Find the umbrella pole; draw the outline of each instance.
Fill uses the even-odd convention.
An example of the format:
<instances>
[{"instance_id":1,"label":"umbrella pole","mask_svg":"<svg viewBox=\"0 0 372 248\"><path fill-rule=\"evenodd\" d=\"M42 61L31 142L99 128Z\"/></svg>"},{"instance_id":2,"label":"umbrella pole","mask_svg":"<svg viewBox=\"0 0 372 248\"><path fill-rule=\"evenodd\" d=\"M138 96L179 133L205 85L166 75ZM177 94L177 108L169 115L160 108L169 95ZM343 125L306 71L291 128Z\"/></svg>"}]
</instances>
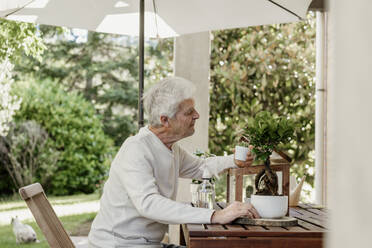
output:
<instances>
[{"instance_id":1,"label":"umbrella pole","mask_svg":"<svg viewBox=\"0 0 372 248\"><path fill-rule=\"evenodd\" d=\"M140 17L139 24L140 22L139 37L139 85L138 106L138 128L140 129L144 124L143 102L142 98L143 94L144 84L144 0L140 0Z\"/></svg>"}]
</instances>

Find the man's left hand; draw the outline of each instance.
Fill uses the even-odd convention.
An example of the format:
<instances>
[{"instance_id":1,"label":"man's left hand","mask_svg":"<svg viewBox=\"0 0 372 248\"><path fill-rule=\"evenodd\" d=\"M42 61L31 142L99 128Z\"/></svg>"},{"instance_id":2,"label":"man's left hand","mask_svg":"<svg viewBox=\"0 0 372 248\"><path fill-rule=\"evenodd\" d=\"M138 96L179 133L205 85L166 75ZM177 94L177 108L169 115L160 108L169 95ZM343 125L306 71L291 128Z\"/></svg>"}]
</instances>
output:
<instances>
[{"instance_id":1,"label":"man's left hand","mask_svg":"<svg viewBox=\"0 0 372 248\"><path fill-rule=\"evenodd\" d=\"M246 161L243 161L235 159L235 148L234 151L234 161L237 166L241 168L247 167L252 165L253 161L254 161L254 157L251 152L252 147L250 145L250 150L247 155Z\"/></svg>"}]
</instances>

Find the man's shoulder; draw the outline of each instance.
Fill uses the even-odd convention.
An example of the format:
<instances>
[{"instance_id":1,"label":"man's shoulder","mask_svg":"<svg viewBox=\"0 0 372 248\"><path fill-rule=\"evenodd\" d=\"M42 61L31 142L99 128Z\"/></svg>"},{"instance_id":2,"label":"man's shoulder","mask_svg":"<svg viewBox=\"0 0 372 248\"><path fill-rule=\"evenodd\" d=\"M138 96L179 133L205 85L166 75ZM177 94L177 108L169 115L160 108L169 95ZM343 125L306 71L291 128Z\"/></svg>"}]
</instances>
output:
<instances>
[{"instance_id":1,"label":"man's shoulder","mask_svg":"<svg viewBox=\"0 0 372 248\"><path fill-rule=\"evenodd\" d=\"M137 134L135 135L127 138L124 142L120 148L113 161L112 165L118 164L120 165L125 164L127 163L123 163L124 161L129 162L127 161L132 161L140 159L144 157L144 155L149 153L148 144L146 135L141 134Z\"/></svg>"},{"instance_id":2,"label":"man's shoulder","mask_svg":"<svg viewBox=\"0 0 372 248\"><path fill-rule=\"evenodd\" d=\"M134 146L138 146L136 145L142 146L146 144L151 137L150 133L140 132L135 135L127 138L124 142L122 146L125 147Z\"/></svg>"}]
</instances>

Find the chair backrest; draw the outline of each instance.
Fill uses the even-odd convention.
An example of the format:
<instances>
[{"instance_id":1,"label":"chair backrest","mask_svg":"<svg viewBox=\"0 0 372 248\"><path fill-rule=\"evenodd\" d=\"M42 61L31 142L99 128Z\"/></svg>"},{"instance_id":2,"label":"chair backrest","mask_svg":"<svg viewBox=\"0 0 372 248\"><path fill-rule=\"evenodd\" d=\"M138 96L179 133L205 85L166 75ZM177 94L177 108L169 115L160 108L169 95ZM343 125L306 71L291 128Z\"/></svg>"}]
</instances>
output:
<instances>
[{"instance_id":1,"label":"chair backrest","mask_svg":"<svg viewBox=\"0 0 372 248\"><path fill-rule=\"evenodd\" d=\"M21 188L19 190L20 196L24 199L32 213L37 223L45 236L47 241L52 248L73 248L75 247L69 236L63 227L61 223L48 200L44 192L42 187L39 183L35 183Z\"/></svg>"}]
</instances>

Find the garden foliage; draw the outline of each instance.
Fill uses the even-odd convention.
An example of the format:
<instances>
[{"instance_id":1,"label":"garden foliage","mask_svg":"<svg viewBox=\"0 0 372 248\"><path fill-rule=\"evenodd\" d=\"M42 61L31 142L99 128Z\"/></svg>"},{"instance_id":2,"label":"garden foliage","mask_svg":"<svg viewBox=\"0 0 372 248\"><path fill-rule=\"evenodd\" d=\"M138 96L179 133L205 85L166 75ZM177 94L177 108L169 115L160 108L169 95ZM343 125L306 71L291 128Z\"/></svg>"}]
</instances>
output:
<instances>
[{"instance_id":1,"label":"garden foliage","mask_svg":"<svg viewBox=\"0 0 372 248\"><path fill-rule=\"evenodd\" d=\"M314 160L311 153L314 151L315 119L315 20L314 13L310 13L307 20L296 23L276 25L270 25L220 31L214 32L211 46L211 73L209 143L210 151L215 154L221 155L227 150L231 150L238 140L237 130L243 129L246 125L249 118L264 110L274 113L280 116L289 117L299 124L295 137L291 143L280 148L289 152L295 163L290 170L299 176L307 173L307 183L313 184L314 176L308 169L314 166Z\"/></svg>"},{"instance_id":2,"label":"garden foliage","mask_svg":"<svg viewBox=\"0 0 372 248\"><path fill-rule=\"evenodd\" d=\"M59 152L54 149L51 143L47 133L41 126L34 121L27 121L19 123L13 123L7 136L0 139L0 156L2 160L1 164L5 167L16 189L37 182L41 183L47 190L51 184L51 180L56 170L56 163L59 157Z\"/></svg>"},{"instance_id":3,"label":"garden foliage","mask_svg":"<svg viewBox=\"0 0 372 248\"><path fill-rule=\"evenodd\" d=\"M13 63L21 58L23 54L34 57L39 60L41 59L41 55L45 48L44 44L42 40L37 34L37 30L34 24L19 22L12 21L0 19L0 62L9 59Z\"/></svg>"},{"instance_id":4,"label":"garden foliage","mask_svg":"<svg viewBox=\"0 0 372 248\"><path fill-rule=\"evenodd\" d=\"M26 57L16 65L17 77L21 79L31 77L37 80L44 80L50 78L59 83L67 92L78 92L95 107L96 113L102 117L104 132L114 140L116 146L120 146L127 137L135 133L137 128L138 82L138 42L137 38L119 35L91 32L77 32L73 29L63 29L42 25L40 27L41 36L44 40L47 48L42 57L42 62L30 57ZM145 76L146 84L151 84L170 74L172 59L172 40L150 41L146 42Z\"/></svg>"},{"instance_id":5,"label":"garden foliage","mask_svg":"<svg viewBox=\"0 0 372 248\"><path fill-rule=\"evenodd\" d=\"M112 141L104 134L101 121L96 115L94 107L81 96L76 93L66 93L61 86L54 82L50 81L43 81L37 83L19 84L17 90L23 100L20 111L16 114L15 119L18 122L29 120L33 120L43 127L49 136L51 147L60 153L56 164L57 168L50 181L50 186L46 189L51 193L57 195L71 194L79 192L90 193L96 189L95 185L106 175L108 168L108 160L111 153Z\"/></svg>"},{"instance_id":6,"label":"garden foliage","mask_svg":"<svg viewBox=\"0 0 372 248\"><path fill-rule=\"evenodd\" d=\"M4 146L4 138L8 133L9 129L12 124L14 114L19 108L21 102L20 98L11 93L13 86L13 64L19 62L22 55L33 57L37 60L41 60L41 55L45 47L43 42L37 34L36 25L0 19L0 101L0 136L1 142ZM2 155L6 154L8 148L0 145L0 192L7 194L14 192L14 188L8 187L13 184L5 167L5 163L8 157L3 157Z\"/></svg>"},{"instance_id":7,"label":"garden foliage","mask_svg":"<svg viewBox=\"0 0 372 248\"><path fill-rule=\"evenodd\" d=\"M21 99L13 94L11 92L14 81L12 78L12 72L13 66L8 59L3 60L5 61L0 62L0 93L1 91L0 98L0 136L4 136L8 133L11 122L15 113L20 107Z\"/></svg>"},{"instance_id":8,"label":"garden foliage","mask_svg":"<svg viewBox=\"0 0 372 248\"><path fill-rule=\"evenodd\" d=\"M122 36L89 32L84 39L73 31L40 25L37 30L34 25L0 20L0 60L7 58L15 65L16 81L35 81L41 83L18 86L19 96L23 98L21 109L16 118L19 124L29 120L35 120L47 133L52 149L58 151L57 171L48 190L55 194L65 194L77 192L93 192L96 183L102 179L107 171L106 155L110 153L111 142L106 135L110 136L118 146L136 130L138 61L137 39ZM212 153L220 155L233 148L236 143L237 131L245 126L249 118L264 110L293 119L301 125L296 132L296 138L282 149L289 150L295 162L291 169L300 176L313 166L314 137L315 91L314 75L315 67L315 16L310 12L308 20L298 23L245 28L213 32L211 45L209 149ZM148 86L171 73L172 53L173 49L171 40L146 42L145 79ZM312 184L313 176L308 174L306 181ZM0 174L0 189L5 181ZM47 47L43 56L40 53Z\"/></svg>"}]
</instances>

